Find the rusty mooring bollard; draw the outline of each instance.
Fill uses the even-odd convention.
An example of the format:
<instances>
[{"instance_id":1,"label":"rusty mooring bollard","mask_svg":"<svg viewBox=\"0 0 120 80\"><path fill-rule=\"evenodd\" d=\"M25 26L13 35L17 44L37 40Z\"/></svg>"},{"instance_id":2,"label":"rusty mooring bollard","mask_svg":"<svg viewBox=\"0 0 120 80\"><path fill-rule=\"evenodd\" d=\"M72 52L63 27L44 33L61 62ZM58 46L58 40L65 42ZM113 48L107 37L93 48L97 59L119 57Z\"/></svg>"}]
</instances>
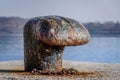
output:
<instances>
[{"instance_id":1,"label":"rusty mooring bollard","mask_svg":"<svg viewBox=\"0 0 120 80\"><path fill-rule=\"evenodd\" d=\"M80 24L76 21L72 19L64 17L56 16L43 16L41 17L37 17L30 20L25 24L24 29L24 57L25 67L25 71L31 71L34 69L40 70L41 72L46 73L51 72L56 73L61 71L62 69L62 55L65 46L75 46L84 44L90 41L90 36L88 32L83 25Z\"/></svg>"}]
</instances>

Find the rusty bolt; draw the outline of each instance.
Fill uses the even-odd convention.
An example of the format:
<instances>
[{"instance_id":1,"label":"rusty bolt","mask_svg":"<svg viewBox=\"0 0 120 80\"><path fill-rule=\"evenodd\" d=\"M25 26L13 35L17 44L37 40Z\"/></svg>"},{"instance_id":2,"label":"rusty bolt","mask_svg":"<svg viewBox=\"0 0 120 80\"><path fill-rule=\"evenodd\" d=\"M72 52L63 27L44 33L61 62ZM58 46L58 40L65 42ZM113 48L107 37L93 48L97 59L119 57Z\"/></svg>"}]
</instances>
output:
<instances>
[{"instance_id":1,"label":"rusty bolt","mask_svg":"<svg viewBox=\"0 0 120 80\"><path fill-rule=\"evenodd\" d=\"M75 46L84 44L90 41L90 37L89 33L84 26L80 24L76 21L72 19L64 17L58 16L43 16L41 17L37 17L30 20L25 24L24 29L24 54L25 70L27 71L31 71L34 69L40 70L41 72L46 73L52 72L53 73L57 73L61 71L62 69L62 55L65 46Z\"/></svg>"}]
</instances>

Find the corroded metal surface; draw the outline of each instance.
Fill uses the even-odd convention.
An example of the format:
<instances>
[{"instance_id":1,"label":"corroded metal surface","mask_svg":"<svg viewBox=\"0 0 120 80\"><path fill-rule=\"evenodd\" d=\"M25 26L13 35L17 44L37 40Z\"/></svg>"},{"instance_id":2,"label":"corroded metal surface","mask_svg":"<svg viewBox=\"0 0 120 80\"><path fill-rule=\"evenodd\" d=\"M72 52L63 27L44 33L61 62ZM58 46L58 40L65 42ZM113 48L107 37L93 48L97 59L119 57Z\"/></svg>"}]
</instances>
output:
<instances>
[{"instance_id":1,"label":"corroded metal surface","mask_svg":"<svg viewBox=\"0 0 120 80\"><path fill-rule=\"evenodd\" d=\"M72 19L64 17L56 16L44 16L42 17L37 17L32 19L27 23L30 24L31 24L32 32L33 32L35 37L37 38L35 39L39 39L43 42L48 45L55 46L72 46L79 45L87 43L90 39L90 36L88 32L83 25L80 24L76 21Z\"/></svg>"},{"instance_id":2,"label":"corroded metal surface","mask_svg":"<svg viewBox=\"0 0 120 80\"><path fill-rule=\"evenodd\" d=\"M37 17L32 19L25 24L24 29L24 51L25 59L24 57L25 63L25 70L28 71L32 71L33 69L37 69L42 71L43 72L55 72L53 73L60 72L62 69L62 54L64 50L64 46L70 46L81 45L86 43L90 40L90 36L88 32L83 25L80 24L76 21L72 19L68 18L66 18L58 16L45 16L41 17Z\"/></svg>"},{"instance_id":3,"label":"corroded metal surface","mask_svg":"<svg viewBox=\"0 0 120 80\"><path fill-rule=\"evenodd\" d=\"M25 64L25 70L28 71L32 71L34 69L40 70L44 72L49 72L53 71L52 72L54 71L56 74L56 72L60 72L62 69L62 55L64 48L65 47L56 46L52 46L52 47L47 45L43 43L39 40L36 40L31 33L31 36L29 32L27 32L23 34L25 35L24 39L25 41L24 44L24 48L25 46L24 50L25 56L24 54ZM27 36L29 37L26 37Z\"/></svg>"}]
</instances>

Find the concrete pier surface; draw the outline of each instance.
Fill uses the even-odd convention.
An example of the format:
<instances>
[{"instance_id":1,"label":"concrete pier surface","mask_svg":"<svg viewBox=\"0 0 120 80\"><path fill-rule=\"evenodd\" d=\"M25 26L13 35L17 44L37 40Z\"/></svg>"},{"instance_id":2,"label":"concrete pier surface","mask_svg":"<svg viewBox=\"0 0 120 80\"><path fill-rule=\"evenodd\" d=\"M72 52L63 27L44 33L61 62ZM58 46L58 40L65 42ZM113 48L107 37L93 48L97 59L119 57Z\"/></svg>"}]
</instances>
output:
<instances>
[{"instance_id":1,"label":"concrete pier surface","mask_svg":"<svg viewBox=\"0 0 120 80\"><path fill-rule=\"evenodd\" d=\"M120 64L103 63L88 62L84 62L72 61L63 60L63 68L67 69L72 68L73 68L79 71L80 74L78 75L50 75L46 74L42 75L43 74L39 75L34 75L28 72L25 72L24 69L24 61L22 60L17 60L15 61L8 61L0 62L0 80L120 80Z\"/></svg>"}]
</instances>

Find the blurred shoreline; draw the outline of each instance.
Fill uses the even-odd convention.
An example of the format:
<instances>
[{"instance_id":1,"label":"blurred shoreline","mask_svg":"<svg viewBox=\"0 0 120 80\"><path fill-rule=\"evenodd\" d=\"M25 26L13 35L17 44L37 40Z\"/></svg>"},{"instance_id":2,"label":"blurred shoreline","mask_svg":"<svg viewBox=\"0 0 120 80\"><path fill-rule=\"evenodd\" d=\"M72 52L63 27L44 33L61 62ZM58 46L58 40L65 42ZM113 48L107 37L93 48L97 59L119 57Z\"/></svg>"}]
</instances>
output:
<instances>
[{"instance_id":1,"label":"blurred shoreline","mask_svg":"<svg viewBox=\"0 0 120 80\"><path fill-rule=\"evenodd\" d=\"M23 34L0 34L0 36L23 36Z\"/></svg>"},{"instance_id":2,"label":"blurred shoreline","mask_svg":"<svg viewBox=\"0 0 120 80\"><path fill-rule=\"evenodd\" d=\"M92 38L93 37L120 37L120 34L114 33L116 34L112 33L113 34L107 33L96 33L94 34L90 34ZM23 34L0 34L0 36L23 36Z\"/></svg>"}]
</instances>

